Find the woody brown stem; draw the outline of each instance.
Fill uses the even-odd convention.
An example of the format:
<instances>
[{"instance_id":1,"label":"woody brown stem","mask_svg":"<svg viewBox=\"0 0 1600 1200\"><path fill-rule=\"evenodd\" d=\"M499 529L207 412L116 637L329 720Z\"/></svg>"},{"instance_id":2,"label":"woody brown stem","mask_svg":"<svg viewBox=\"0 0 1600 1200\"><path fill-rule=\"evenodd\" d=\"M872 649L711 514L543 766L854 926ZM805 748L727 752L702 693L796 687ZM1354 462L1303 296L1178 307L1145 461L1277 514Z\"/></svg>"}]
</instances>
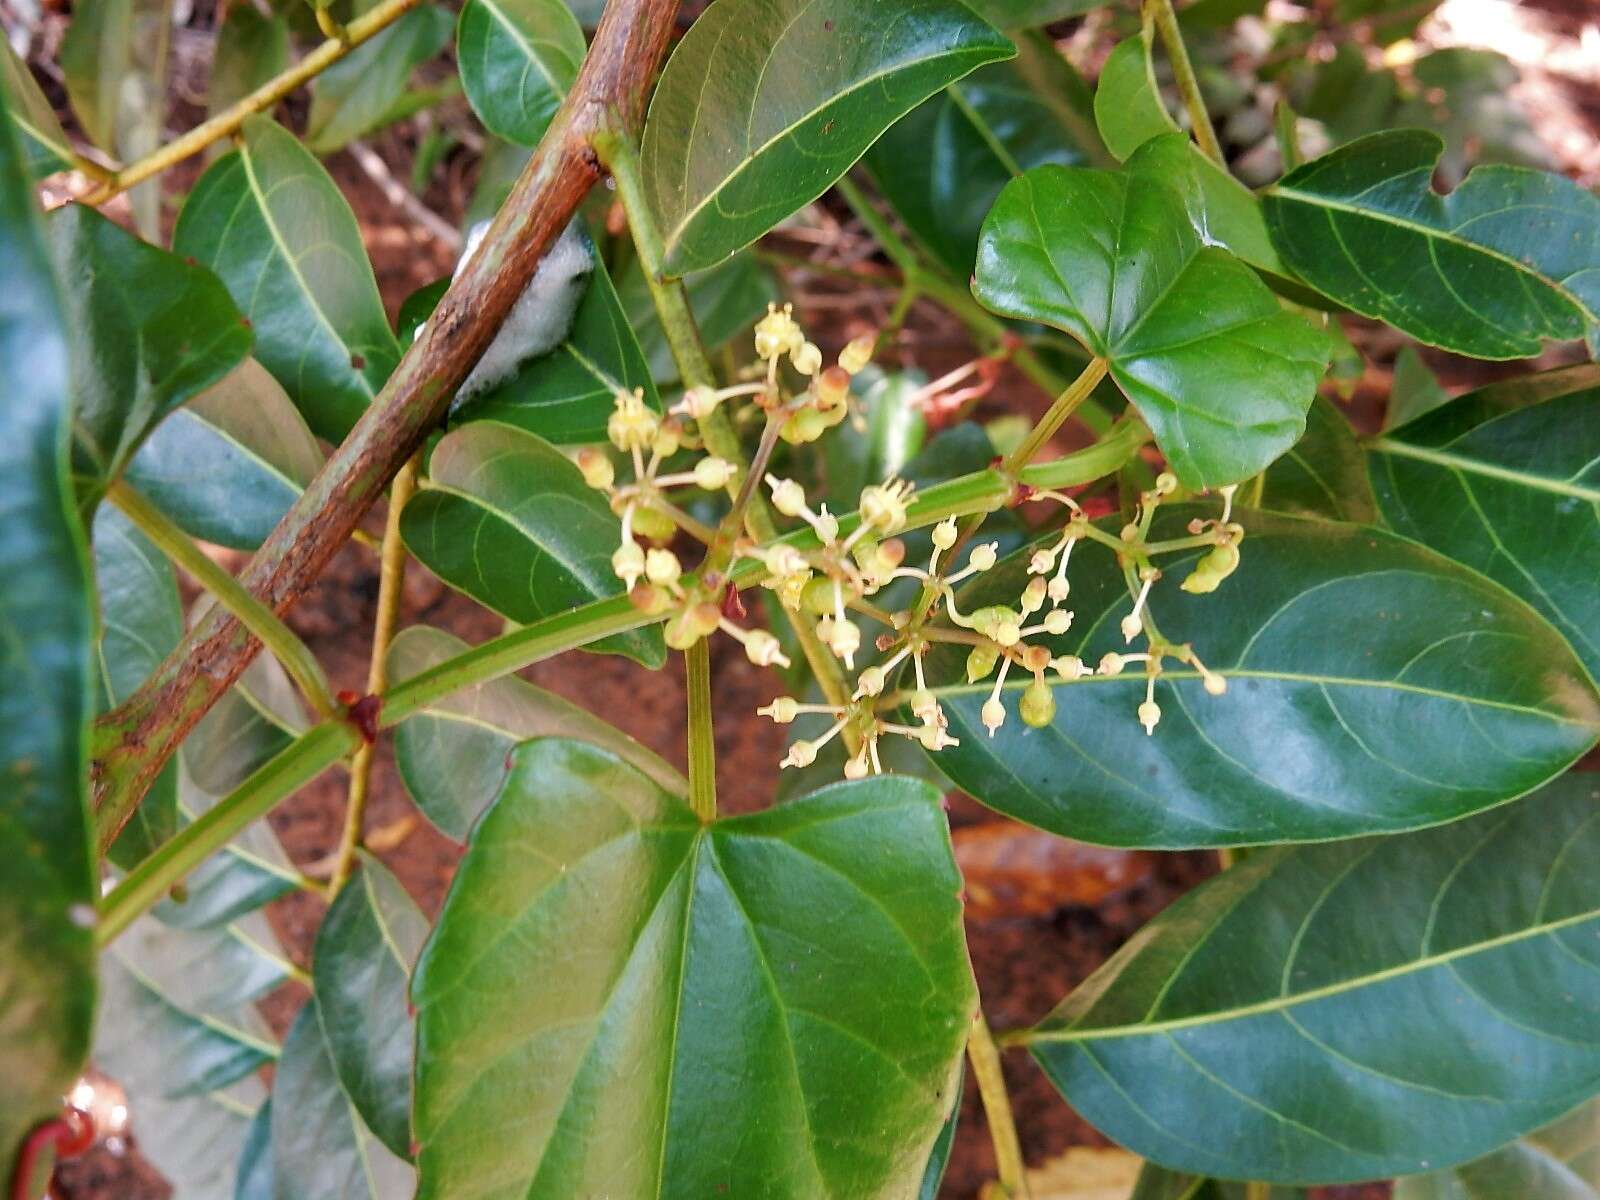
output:
<instances>
[{"instance_id":1,"label":"woody brown stem","mask_svg":"<svg viewBox=\"0 0 1600 1200\"><path fill-rule=\"evenodd\" d=\"M305 593L396 473L444 417L456 388L473 368L542 259L602 171L589 140L604 123L638 126L648 86L663 56L677 7L675 0L610 0L577 79L479 248L452 283L435 312L368 410L239 576L240 583L280 617ZM92 776L99 842L108 847L186 734L233 683L260 649L259 643L230 615L215 610L202 619L137 692L97 722Z\"/></svg>"}]
</instances>

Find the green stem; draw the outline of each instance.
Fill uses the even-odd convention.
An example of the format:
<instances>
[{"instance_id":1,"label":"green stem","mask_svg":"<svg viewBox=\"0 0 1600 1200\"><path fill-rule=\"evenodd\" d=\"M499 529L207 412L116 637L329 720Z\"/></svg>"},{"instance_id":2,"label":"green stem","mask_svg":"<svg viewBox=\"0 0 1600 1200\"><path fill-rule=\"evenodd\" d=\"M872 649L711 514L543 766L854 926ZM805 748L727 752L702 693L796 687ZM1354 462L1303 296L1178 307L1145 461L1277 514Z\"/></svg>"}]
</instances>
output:
<instances>
[{"instance_id":1,"label":"green stem","mask_svg":"<svg viewBox=\"0 0 1600 1200\"><path fill-rule=\"evenodd\" d=\"M1131 415L1112 427L1108 434L1090 446L1049 461L1024 467L1016 474L1020 482L1042 489L1058 489L1086 484L1113 474L1136 457L1140 448L1150 441L1151 434L1146 425L1135 416Z\"/></svg>"},{"instance_id":2,"label":"green stem","mask_svg":"<svg viewBox=\"0 0 1600 1200\"><path fill-rule=\"evenodd\" d=\"M1106 359L1096 357L1092 359L1073 382L1065 388L1024 439L1003 462L1002 470L1013 474L1028 465L1037 453L1088 398L1107 372L1108 366Z\"/></svg>"},{"instance_id":3,"label":"green stem","mask_svg":"<svg viewBox=\"0 0 1600 1200\"><path fill-rule=\"evenodd\" d=\"M106 496L176 565L185 571L265 645L299 687L319 717L331 717L337 710L321 667L306 645L268 608L208 556L162 512L121 479L110 486Z\"/></svg>"},{"instance_id":4,"label":"green stem","mask_svg":"<svg viewBox=\"0 0 1600 1200\"><path fill-rule=\"evenodd\" d=\"M1147 20L1153 20L1169 59L1176 84L1189 116L1193 134L1203 153L1219 166L1226 167L1225 157L1214 130L1170 0L1144 0L1144 13Z\"/></svg>"},{"instance_id":5,"label":"green stem","mask_svg":"<svg viewBox=\"0 0 1600 1200\"><path fill-rule=\"evenodd\" d=\"M710 662L709 645L706 639L700 639L684 652L687 680L688 718L688 754L689 804L703 824L715 822L717 812L714 733L710 688Z\"/></svg>"},{"instance_id":6,"label":"green stem","mask_svg":"<svg viewBox=\"0 0 1600 1200\"><path fill-rule=\"evenodd\" d=\"M1029 1200L1030 1194L1025 1168L996 1044L981 1011L974 1013L967 1049L974 1078L978 1085L995 1153L999 1182L1008 1200Z\"/></svg>"}]
</instances>

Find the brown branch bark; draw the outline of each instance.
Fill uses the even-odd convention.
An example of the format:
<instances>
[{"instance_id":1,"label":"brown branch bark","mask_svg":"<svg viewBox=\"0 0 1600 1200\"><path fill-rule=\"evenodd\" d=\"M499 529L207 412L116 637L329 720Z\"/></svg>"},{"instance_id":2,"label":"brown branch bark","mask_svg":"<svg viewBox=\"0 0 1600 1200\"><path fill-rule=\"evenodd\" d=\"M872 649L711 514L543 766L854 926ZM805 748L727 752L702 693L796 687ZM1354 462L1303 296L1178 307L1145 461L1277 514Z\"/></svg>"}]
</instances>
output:
<instances>
[{"instance_id":1,"label":"brown branch bark","mask_svg":"<svg viewBox=\"0 0 1600 1200\"><path fill-rule=\"evenodd\" d=\"M455 389L475 365L539 263L602 171L589 138L609 118L636 129L672 28L678 0L610 0L576 81L476 254L446 293L429 323L362 418L242 572L240 581L280 616L302 596L408 458L444 417ZM91 769L100 846L109 846L187 733L241 674L261 646L237 621L214 607L136 693L98 721Z\"/></svg>"}]
</instances>

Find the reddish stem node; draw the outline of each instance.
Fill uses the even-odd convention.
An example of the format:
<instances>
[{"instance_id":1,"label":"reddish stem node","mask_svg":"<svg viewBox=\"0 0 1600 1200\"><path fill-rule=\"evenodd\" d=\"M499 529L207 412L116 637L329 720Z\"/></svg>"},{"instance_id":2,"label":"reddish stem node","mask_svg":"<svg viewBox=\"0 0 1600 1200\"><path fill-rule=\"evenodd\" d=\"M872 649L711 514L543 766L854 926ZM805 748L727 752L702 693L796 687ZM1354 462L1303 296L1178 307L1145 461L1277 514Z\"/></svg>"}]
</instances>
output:
<instances>
[{"instance_id":1,"label":"reddish stem node","mask_svg":"<svg viewBox=\"0 0 1600 1200\"><path fill-rule=\"evenodd\" d=\"M18 1156L11 1187L11 1200L33 1200L31 1186L41 1160L46 1151L53 1149L56 1160L75 1157L85 1152L94 1144L96 1133L94 1121L89 1113L69 1104L64 1108L61 1116L42 1122L29 1133Z\"/></svg>"}]
</instances>

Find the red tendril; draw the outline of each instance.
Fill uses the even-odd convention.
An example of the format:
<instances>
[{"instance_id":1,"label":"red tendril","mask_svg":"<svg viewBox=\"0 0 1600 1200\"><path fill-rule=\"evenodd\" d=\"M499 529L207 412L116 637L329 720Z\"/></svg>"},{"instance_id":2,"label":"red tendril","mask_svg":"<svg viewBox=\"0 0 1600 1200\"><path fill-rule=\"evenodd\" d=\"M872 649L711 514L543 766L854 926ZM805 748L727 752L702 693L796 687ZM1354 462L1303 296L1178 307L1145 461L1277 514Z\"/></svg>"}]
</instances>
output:
<instances>
[{"instance_id":1,"label":"red tendril","mask_svg":"<svg viewBox=\"0 0 1600 1200\"><path fill-rule=\"evenodd\" d=\"M32 1200L32 1183L40 1162L47 1150L52 1149L57 1160L75 1157L85 1152L95 1143L96 1131L93 1119L88 1112L68 1104L60 1116L41 1123L29 1133L18 1156L11 1187L11 1200Z\"/></svg>"}]
</instances>

